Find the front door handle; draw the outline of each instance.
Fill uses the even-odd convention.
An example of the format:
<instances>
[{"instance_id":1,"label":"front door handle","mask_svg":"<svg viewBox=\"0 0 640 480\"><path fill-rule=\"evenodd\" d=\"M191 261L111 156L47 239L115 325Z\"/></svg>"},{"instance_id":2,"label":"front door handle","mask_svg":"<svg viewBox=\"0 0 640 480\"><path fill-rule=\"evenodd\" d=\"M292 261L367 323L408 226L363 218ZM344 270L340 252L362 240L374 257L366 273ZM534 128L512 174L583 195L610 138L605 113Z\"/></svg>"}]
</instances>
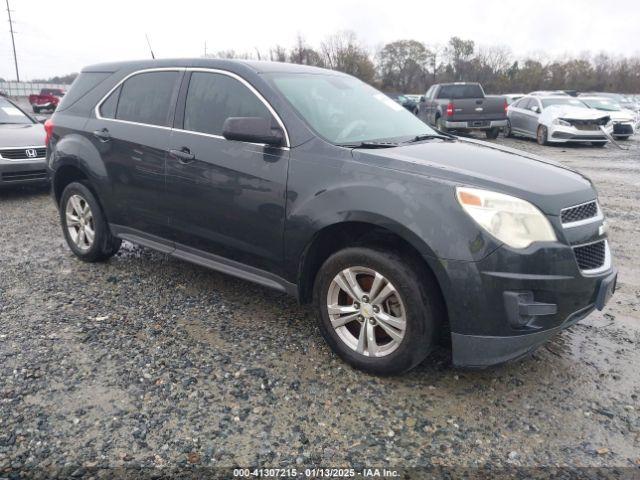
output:
<instances>
[{"instance_id":1,"label":"front door handle","mask_svg":"<svg viewBox=\"0 0 640 480\"><path fill-rule=\"evenodd\" d=\"M180 163L186 164L191 162L195 159L195 155L191 152L189 148L185 147L181 147L180 149L170 149L169 152L173 157L178 159Z\"/></svg>"},{"instance_id":2,"label":"front door handle","mask_svg":"<svg viewBox=\"0 0 640 480\"><path fill-rule=\"evenodd\" d=\"M109 129L104 128L102 129L93 131L93 135L97 138L102 142L106 142L110 140L111 136L108 130Z\"/></svg>"}]
</instances>

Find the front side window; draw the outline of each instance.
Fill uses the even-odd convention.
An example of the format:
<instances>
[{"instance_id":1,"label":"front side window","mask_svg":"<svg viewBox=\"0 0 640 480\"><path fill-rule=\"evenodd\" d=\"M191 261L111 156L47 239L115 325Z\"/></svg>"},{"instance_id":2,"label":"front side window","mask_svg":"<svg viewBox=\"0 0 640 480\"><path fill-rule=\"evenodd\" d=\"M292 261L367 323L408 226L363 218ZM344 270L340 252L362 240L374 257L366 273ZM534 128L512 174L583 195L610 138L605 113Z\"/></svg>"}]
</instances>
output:
<instances>
[{"instance_id":1,"label":"front side window","mask_svg":"<svg viewBox=\"0 0 640 480\"><path fill-rule=\"evenodd\" d=\"M169 126L169 114L173 94L179 74L173 71L160 71L143 73L135 75L126 80L120 88L120 93L115 118L121 120L152 125Z\"/></svg>"},{"instance_id":2,"label":"front side window","mask_svg":"<svg viewBox=\"0 0 640 480\"><path fill-rule=\"evenodd\" d=\"M354 142L381 140L407 140L419 135L436 134L433 130L411 113L386 95L361 81L348 76L325 74L303 74L275 73L268 76L274 86L318 135L335 144L350 144Z\"/></svg>"},{"instance_id":3,"label":"front side window","mask_svg":"<svg viewBox=\"0 0 640 480\"><path fill-rule=\"evenodd\" d=\"M227 75L215 73L195 72L191 75L185 106L184 123L185 130L217 135L222 135L223 125L226 119L230 117L260 117L272 121L272 115L261 100L241 82Z\"/></svg>"}]
</instances>

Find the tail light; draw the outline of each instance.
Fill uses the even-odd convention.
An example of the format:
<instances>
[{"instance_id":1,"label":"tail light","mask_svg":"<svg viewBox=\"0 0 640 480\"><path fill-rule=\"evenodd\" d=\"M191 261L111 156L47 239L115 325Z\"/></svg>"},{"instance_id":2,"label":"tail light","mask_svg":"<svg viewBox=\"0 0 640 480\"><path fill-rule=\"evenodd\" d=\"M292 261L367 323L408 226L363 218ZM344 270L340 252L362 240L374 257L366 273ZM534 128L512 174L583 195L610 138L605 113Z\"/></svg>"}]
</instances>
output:
<instances>
[{"instance_id":1,"label":"tail light","mask_svg":"<svg viewBox=\"0 0 640 480\"><path fill-rule=\"evenodd\" d=\"M454 104L451 102L449 102L446 108L446 115L449 116L453 116L454 112Z\"/></svg>"},{"instance_id":2,"label":"tail light","mask_svg":"<svg viewBox=\"0 0 640 480\"><path fill-rule=\"evenodd\" d=\"M45 133L46 133L45 140L45 144L48 148L53 132L53 127L54 127L53 123L51 119L47 119L44 124Z\"/></svg>"},{"instance_id":3,"label":"tail light","mask_svg":"<svg viewBox=\"0 0 640 480\"><path fill-rule=\"evenodd\" d=\"M508 108L508 106L509 106L506 100L504 102L504 111L506 115Z\"/></svg>"}]
</instances>

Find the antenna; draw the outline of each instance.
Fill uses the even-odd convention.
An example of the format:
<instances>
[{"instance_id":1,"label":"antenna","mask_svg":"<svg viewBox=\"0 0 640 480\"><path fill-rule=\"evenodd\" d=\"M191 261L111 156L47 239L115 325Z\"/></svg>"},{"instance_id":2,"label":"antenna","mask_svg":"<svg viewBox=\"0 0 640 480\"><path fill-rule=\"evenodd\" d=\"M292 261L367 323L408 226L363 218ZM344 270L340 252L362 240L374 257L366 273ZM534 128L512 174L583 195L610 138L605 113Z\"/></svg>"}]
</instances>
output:
<instances>
[{"instance_id":1,"label":"antenna","mask_svg":"<svg viewBox=\"0 0 640 480\"><path fill-rule=\"evenodd\" d=\"M145 36L147 43L148 44L152 59L155 59L155 56L151 46L149 38L147 34L145 34Z\"/></svg>"},{"instance_id":2,"label":"antenna","mask_svg":"<svg viewBox=\"0 0 640 480\"><path fill-rule=\"evenodd\" d=\"M19 83L20 80L19 75L17 58L15 44L13 27L11 15L11 11L9 5L9 0L6 0L6 4L7 8L9 22L11 38L12 42L13 50L14 61L16 73L16 78Z\"/></svg>"}]
</instances>

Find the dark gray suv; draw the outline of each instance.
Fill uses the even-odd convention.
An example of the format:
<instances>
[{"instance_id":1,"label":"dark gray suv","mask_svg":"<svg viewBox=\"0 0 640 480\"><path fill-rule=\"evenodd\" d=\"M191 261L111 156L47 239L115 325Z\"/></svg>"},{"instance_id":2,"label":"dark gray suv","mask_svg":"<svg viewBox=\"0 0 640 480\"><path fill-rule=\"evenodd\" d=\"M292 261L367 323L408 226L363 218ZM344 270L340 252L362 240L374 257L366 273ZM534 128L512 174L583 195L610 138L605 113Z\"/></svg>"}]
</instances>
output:
<instances>
[{"instance_id":1,"label":"dark gray suv","mask_svg":"<svg viewBox=\"0 0 640 480\"><path fill-rule=\"evenodd\" d=\"M197 59L182 59L103 64L84 68L47 126L48 164L65 237L72 251L83 261L102 261L116 254L123 239L296 296L302 303L313 302L323 336L339 356L360 369L381 374L401 373L425 359L439 337L451 340L454 365L485 366L522 356L549 337L603 307L615 289L616 278L597 195L590 181L579 173L532 155L435 131L385 95L348 75L316 68L278 63Z\"/></svg>"}]
</instances>

